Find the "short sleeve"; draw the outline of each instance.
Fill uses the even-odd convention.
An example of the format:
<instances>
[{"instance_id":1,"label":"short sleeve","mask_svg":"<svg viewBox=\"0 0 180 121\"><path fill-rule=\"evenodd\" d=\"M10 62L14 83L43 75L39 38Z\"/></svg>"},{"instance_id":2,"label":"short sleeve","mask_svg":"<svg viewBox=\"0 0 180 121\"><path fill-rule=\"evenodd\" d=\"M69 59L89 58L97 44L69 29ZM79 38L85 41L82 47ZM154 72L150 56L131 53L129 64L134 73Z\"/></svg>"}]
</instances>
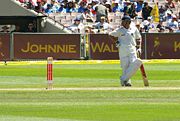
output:
<instances>
[{"instance_id":1,"label":"short sleeve","mask_svg":"<svg viewBox=\"0 0 180 121\"><path fill-rule=\"evenodd\" d=\"M120 37L122 34L121 30L117 28L118 29L116 29L108 34L111 36L118 37Z\"/></svg>"}]
</instances>

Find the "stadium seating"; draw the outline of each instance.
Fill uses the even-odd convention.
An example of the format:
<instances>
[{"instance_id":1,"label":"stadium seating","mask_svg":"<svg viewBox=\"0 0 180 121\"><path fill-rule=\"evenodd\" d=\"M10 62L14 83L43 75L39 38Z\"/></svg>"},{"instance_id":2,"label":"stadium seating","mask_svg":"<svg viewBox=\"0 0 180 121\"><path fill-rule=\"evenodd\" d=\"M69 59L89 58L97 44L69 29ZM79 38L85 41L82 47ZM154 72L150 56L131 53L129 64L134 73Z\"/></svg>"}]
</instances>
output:
<instances>
[{"instance_id":1,"label":"stadium seating","mask_svg":"<svg viewBox=\"0 0 180 121\"><path fill-rule=\"evenodd\" d=\"M64 25L65 27L70 26L73 22L73 21L77 16L81 14L82 13L73 12L71 13L51 13L46 15L55 21L60 23ZM120 24L121 23L121 19L124 14L123 12L119 12L113 13L114 12L109 12L108 16L109 22L110 25L114 27L112 28L117 28ZM180 13L179 3L175 1L173 1L175 6L175 8L171 8L171 10L173 13L173 14L177 16L179 22L179 11ZM149 0L145 1L149 3L147 4L153 8L155 6L156 2L156 1ZM166 5L166 1L164 0L158 0L158 6L161 7L159 6L164 6ZM142 20L141 11L137 13L137 17L135 17ZM94 24L92 23L87 22L89 21L84 20L82 21L84 25L85 25ZM23 1L24 0L19 0L22 5L25 6L26 6L27 2ZM164 24L167 25L167 23L168 22L164 21ZM76 6L80 5L77 2ZM30 3L33 5L36 3ZM94 18L95 20L95 16L91 16ZM157 25L157 22L153 23ZM157 32L153 30L152 30L150 31ZM113 7L113 2L112 5ZM33 9L36 7L32 8Z\"/></svg>"}]
</instances>

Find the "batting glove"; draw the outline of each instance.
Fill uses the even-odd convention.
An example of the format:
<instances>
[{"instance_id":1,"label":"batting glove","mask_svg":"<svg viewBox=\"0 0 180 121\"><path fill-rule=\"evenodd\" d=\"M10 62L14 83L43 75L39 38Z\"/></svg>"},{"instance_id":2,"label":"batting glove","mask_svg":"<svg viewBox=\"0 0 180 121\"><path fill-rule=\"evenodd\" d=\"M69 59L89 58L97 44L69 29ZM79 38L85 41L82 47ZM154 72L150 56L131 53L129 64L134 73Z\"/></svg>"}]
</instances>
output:
<instances>
[{"instance_id":1,"label":"batting glove","mask_svg":"<svg viewBox=\"0 0 180 121\"><path fill-rule=\"evenodd\" d=\"M139 55L141 55L142 51L140 47L139 49L136 50Z\"/></svg>"},{"instance_id":2,"label":"batting glove","mask_svg":"<svg viewBox=\"0 0 180 121\"><path fill-rule=\"evenodd\" d=\"M117 48L120 46L120 42L118 41L117 40L115 44Z\"/></svg>"}]
</instances>

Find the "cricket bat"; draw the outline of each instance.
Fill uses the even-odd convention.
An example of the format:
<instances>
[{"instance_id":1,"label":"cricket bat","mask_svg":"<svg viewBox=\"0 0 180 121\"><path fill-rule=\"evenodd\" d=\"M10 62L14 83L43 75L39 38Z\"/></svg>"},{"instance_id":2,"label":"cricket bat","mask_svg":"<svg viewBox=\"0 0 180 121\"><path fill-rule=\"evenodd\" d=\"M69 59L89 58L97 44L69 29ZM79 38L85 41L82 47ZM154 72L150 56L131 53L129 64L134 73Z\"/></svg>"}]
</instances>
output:
<instances>
[{"instance_id":1,"label":"cricket bat","mask_svg":"<svg viewBox=\"0 0 180 121\"><path fill-rule=\"evenodd\" d=\"M144 85L145 86L149 86L149 84L146 73L144 67L143 63L140 67L141 74L143 79Z\"/></svg>"},{"instance_id":2,"label":"cricket bat","mask_svg":"<svg viewBox=\"0 0 180 121\"><path fill-rule=\"evenodd\" d=\"M144 87L145 85L146 87L150 85L149 84L146 73L144 67L143 63L140 67L140 69L142 77L144 83ZM140 53L138 52L137 51L137 56L140 57Z\"/></svg>"}]
</instances>

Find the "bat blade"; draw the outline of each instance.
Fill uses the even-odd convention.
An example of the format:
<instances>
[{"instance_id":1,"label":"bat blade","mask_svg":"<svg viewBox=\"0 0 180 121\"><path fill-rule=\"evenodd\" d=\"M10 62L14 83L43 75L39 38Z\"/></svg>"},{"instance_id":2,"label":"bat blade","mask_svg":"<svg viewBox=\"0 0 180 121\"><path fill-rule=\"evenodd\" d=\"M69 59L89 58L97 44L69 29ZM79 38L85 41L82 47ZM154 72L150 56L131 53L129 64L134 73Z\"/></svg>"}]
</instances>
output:
<instances>
[{"instance_id":1,"label":"bat blade","mask_svg":"<svg viewBox=\"0 0 180 121\"><path fill-rule=\"evenodd\" d=\"M149 82L147 78L146 72L145 71L143 63L140 67L140 69L142 77L144 84L144 86L149 86Z\"/></svg>"}]
</instances>

